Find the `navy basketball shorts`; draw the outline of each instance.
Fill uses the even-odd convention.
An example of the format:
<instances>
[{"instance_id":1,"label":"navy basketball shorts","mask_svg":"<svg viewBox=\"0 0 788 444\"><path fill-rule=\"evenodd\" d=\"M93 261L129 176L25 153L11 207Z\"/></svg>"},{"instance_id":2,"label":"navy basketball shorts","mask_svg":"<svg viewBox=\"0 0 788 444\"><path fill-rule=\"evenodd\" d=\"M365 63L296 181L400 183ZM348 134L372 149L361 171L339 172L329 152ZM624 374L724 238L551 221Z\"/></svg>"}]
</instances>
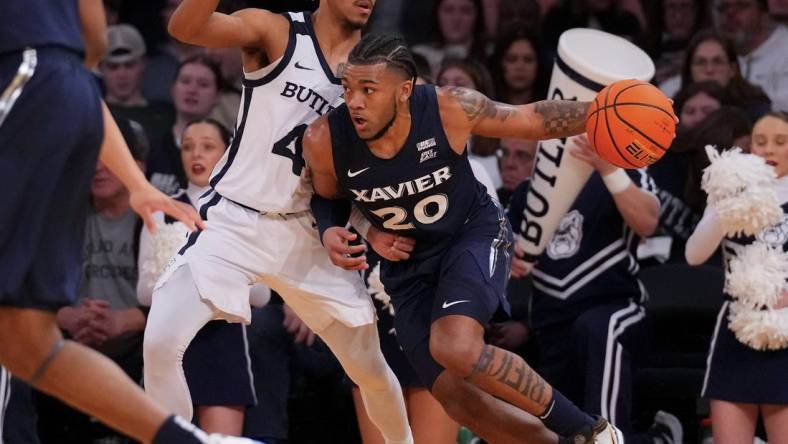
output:
<instances>
[{"instance_id":1,"label":"navy basketball shorts","mask_svg":"<svg viewBox=\"0 0 788 444\"><path fill-rule=\"evenodd\" d=\"M507 222L503 226L493 225L465 231L454 239L444 253L421 263L411 260L404 263L392 264L383 269L383 281L395 307L394 325L397 338L410 363L425 386L431 389L433 384L444 368L434 360L429 350L430 327L437 319L450 315L468 316L485 326L498 314L509 315L509 306L505 293L509 274L512 249L511 231Z\"/></svg>"},{"instance_id":2,"label":"navy basketball shorts","mask_svg":"<svg viewBox=\"0 0 788 444\"><path fill-rule=\"evenodd\" d=\"M84 229L89 200L89 189L103 137L103 122L99 91L95 79L82 65L81 56L63 49L47 47L39 49L0 55L0 117L0 175L5 185L0 188L0 306L55 310L71 303L75 298L81 272Z\"/></svg>"},{"instance_id":3,"label":"navy basketball shorts","mask_svg":"<svg viewBox=\"0 0 788 444\"><path fill-rule=\"evenodd\" d=\"M256 404L256 397L249 353L246 326L239 323L229 323L222 320L210 321L197 333L184 354L183 366L193 404L197 406L252 406Z\"/></svg>"}]
</instances>

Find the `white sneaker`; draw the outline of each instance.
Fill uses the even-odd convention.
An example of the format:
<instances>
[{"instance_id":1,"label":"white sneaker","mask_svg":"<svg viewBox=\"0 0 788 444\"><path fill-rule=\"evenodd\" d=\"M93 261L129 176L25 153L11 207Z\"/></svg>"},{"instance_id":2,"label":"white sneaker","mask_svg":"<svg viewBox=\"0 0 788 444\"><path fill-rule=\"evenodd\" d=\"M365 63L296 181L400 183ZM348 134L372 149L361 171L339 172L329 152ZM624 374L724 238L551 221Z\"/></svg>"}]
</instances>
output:
<instances>
[{"instance_id":1,"label":"white sneaker","mask_svg":"<svg viewBox=\"0 0 788 444\"><path fill-rule=\"evenodd\" d=\"M265 443L258 441L246 438L229 436L216 434L210 434L205 442L207 444L265 444Z\"/></svg>"},{"instance_id":2,"label":"white sneaker","mask_svg":"<svg viewBox=\"0 0 788 444\"><path fill-rule=\"evenodd\" d=\"M654 436L656 442L663 444L679 444L683 443L683 426L676 416L667 412L659 410L654 416L654 423L649 432L649 434Z\"/></svg>"},{"instance_id":3,"label":"white sneaker","mask_svg":"<svg viewBox=\"0 0 788 444\"><path fill-rule=\"evenodd\" d=\"M603 424L601 419L595 428L593 438L593 443L598 444L624 444L624 438L622 432L613 425L605 420Z\"/></svg>"}]
</instances>

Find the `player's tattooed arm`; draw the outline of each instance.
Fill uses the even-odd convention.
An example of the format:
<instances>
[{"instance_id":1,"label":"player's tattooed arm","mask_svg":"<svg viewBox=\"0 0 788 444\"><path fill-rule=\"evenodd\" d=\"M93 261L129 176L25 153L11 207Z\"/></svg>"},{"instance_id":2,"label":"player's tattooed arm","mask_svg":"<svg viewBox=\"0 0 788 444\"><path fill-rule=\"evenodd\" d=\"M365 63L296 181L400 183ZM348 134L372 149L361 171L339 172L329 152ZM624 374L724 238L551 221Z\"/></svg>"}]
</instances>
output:
<instances>
[{"instance_id":1,"label":"player's tattooed arm","mask_svg":"<svg viewBox=\"0 0 788 444\"><path fill-rule=\"evenodd\" d=\"M580 134L585 131L585 122L590 102L567 101L552 100L533 103L534 112L541 120L545 135L549 138L562 138Z\"/></svg>"},{"instance_id":2,"label":"player's tattooed arm","mask_svg":"<svg viewBox=\"0 0 788 444\"><path fill-rule=\"evenodd\" d=\"M543 101L525 105L516 106L493 101L477 91L458 87L448 87L439 89L439 97L443 98L441 111L444 123L450 130L459 128L469 130L471 134L497 138L549 139L566 137L583 133L586 114L590 103L571 101Z\"/></svg>"}]
</instances>

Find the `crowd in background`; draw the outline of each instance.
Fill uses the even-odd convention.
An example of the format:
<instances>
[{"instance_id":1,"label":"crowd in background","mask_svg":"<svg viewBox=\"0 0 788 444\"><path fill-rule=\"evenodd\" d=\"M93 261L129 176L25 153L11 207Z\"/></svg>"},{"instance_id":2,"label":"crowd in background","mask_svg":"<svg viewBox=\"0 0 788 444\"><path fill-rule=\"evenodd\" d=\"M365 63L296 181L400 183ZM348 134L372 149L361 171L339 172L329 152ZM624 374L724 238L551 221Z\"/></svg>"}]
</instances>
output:
<instances>
[{"instance_id":1,"label":"crowd in background","mask_svg":"<svg viewBox=\"0 0 788 444\"><path fill-rule=\"evenodd\" d=\"M723 302L721 273L702 271L720 282L695 301L681 301L680 308L657 298L660 280L677 279L676 288L702 275L683 272L685 244L703 215L706 200L700 185L702 170L708 165L704 145L749 149L752 126L770 111L788 111L788 0L379 0L366 32L399 33L411 44L426 83L473 88L498 101L519 105L545 99L558 40L563 31L579 26L600 29L633 41L651 56L657 69L652 82L672 98L680 122L675 141L663 159L648 170L660 204L659 225L636 246L646 290L651 290L654 310L646 317L652 351L648 358L633 360L632 427L648 430L658 409L672 411L684 425L684 442L700 442L708 409L699 394L716 312ZM107 102L138 164L156 187L170 195L207 186L207 177L227 147L241 99L243 73L240 49L209 49L186 45L166 35L166 25L179 0L138 1L106 0L109 51L95 72ZM248 332L258 404L245 409L244 435L265 439L266 443L360 443L349 382L327 348L315 338L280 299L263 291L256 302ZM135 380L142 380L142 341L151 282L142 286L141 223L130 207L124 186L99 161L91 187L92 208L85 239L85 262L79 305L58 311L58 324L70 338L100 350L115 361ZM59 443L119 443L127 440L64 405L15 381L4 437L6 444ZM474 137L469 155L483 165L504 207L515 200L532 171L537 147L536 141ZM534 323L533 300L544 289L533 291L529 276L511 280L508 296L514 308L514 320L489 326L489 340L538 362L540 332L533 326L550 324L541 319ZM231 12L248 6L280 11L314 9L313 1L232 0L220 2L220 11ZM209 122L209 147L186 139L194 121ZM722 267L718 257L707 262L709 267Z\"/></svg>"}]
</instances>

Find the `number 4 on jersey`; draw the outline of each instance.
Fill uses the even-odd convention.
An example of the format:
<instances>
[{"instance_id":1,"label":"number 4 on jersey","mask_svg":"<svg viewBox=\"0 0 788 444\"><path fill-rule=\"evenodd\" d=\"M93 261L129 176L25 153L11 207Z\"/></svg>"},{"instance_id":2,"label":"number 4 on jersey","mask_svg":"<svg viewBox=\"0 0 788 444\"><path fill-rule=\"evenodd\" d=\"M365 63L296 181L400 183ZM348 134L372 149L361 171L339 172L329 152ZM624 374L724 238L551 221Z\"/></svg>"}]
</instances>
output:
<instances>
[{"instance_id":1,"label":"number 4 on jersey","mask_svg":"<svg viewBox=\"0 0 788 444\"><path fill-rule=\"evenodd\" d=\"M296 176L300 176L305 164L303 157L303 147L302 142L304 133L308 124L302 124L295 127L285 136L273 145L272 153L288 158L292 161L292 171Z\"/></svg>"}]
</instances>

